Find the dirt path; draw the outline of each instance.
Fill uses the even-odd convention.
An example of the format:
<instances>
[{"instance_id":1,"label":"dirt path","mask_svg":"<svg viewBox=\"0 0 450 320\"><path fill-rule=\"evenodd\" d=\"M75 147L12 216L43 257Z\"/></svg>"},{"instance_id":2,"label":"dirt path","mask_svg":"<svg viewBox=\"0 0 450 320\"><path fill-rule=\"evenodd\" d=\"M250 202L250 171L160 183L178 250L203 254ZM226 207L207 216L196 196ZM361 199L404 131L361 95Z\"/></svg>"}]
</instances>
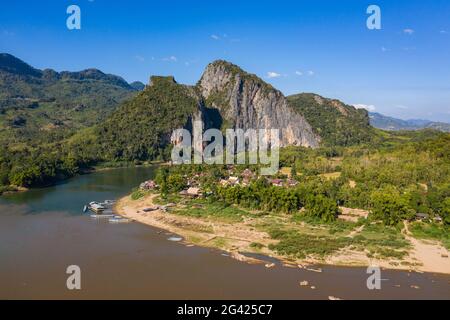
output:
<instances>
[{"instance_id":1,"label":"dirt path","mask_svg":"<svg viewBox=\"0 0 450 320\"><path fill-rule=\"evenodd\" d=\"M450 259L448 258L450 254L448 250L435 242L431 241L427 241L415 239L411 234L408 227L408 224L405 220L404 225L405 228L402 231L406 239L410 242L413 247L411 255L413 259L414 259L423 266L419 267L420 271L429 272L443 273L450 274Z\"/></svg>"}]
</instances>

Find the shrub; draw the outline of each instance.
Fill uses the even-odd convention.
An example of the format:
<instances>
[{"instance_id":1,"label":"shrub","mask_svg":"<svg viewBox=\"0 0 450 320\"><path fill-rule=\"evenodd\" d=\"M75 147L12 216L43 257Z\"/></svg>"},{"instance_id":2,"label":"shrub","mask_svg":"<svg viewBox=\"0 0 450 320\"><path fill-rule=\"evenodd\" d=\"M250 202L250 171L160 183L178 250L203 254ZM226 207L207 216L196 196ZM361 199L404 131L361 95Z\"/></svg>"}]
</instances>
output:
<instances>
[{"instance_id":1,"label":"shrub","mask_svg":"<svg viewBox=\"0 0 450 320\"><path fill-rule=\"evenodd\" d=\"M137 189L133 191L131 195L131 199L135 201L140 199L145 196L145 192L139 189Z\"/></svg>"}]
</instances>

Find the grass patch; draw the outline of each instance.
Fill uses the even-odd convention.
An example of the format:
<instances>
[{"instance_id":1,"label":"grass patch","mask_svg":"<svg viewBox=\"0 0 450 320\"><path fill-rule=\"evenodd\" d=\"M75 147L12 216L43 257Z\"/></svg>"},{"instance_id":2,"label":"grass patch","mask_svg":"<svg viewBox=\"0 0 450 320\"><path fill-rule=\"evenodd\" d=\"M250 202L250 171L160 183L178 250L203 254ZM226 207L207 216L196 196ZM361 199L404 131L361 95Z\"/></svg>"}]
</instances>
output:
<instances>
[{"instance_id":1,"label":"grass patch","mask_svg":"<svg viewBox=\"0 0 450 320\"><path fill-rule=\"evenodd\" d=\"M197 199L186 203L186 208L181 209L172 211L175 214L199 218L211 218L230 223L237 222L242 222L244 216L249 216L249 213L245 211L230 205L228 205L222 202L211 202L207 200L203 199Z\"/></svg>"},{"instance_id":2,"label":"grass patch","mask_svg":"<svg viewBox=\"0 0 450 320\"><path fill-rule=\"evenodd\" d=\"M280 241L276 244L269 245L269 249L273 250L281 254L303 259L311 255L317 257L324 257L333 253L351 244L352 240L348 238L335 238L303 234L293 230L287 230L275 229L270 232L270 236L275 239Z\"/></svg>"},{"instance_id":3,"label":"grass patch","mask_svg":"<svg viewBox=\"0 0 450 320\"><path fill-rule=\"evenodd\" d=\"M187 238L188 241L193 244L200 244L204 239L200 237L193 235L189 235Z\"/></svg>"},{"instance_id":4,"label":"grass patch","mask_svg":"<svg viewBox=\"0 0 450 320\"><path fill-rule=\"evenodd\" d=\"M361 234L365 236L370 239L382 239L390 236L393 237L398 237L403 239L403 236L401 234L401 226L389 227L391 226L386 226L380 223L367 223L364 228L364 229Z\"/></svg>"},{"instance_id":5,"label":"grass patch","mask_svg":"<svg viewBox=\"0 0 450 320\"><path fill-rule=\"evenodd\" d=\"M227 243L226 239L222 238L219 238L219 237L215 239L214 238L213 243L214 247L217 247L222 249L226 248L228 243Z\"/></svg>"},{"instance_id":6,"label":"grass patch","mask_svg":"<svg viewBox=\"0 0 450 320\"><path fill-rule=\"evenodd\" d=\"M157 197L153 200L154 203L160 205L166 205L170 203L181 203L182 197L176 194L170 194L163 196L161 195Z\"/></svg>"},{"instance_id":7,"label":"grass patch","mask_svg":"<svg viewBox=\"0 0 450 320\"><path fill-rule=\"evenodd\" d=\"M401 253L390 252L384 249L388 248L394 250L406 249L410 247L410 244L404 237L401 233L398 227L391 227L385 226L381 224L367 224L362 232L354 238L363 246L370 251L380 254L382 256L387 256L394 257L403 256L407 253Z\"/></svg>"},{"instance_id":8,"label":"grass patch","mask_svg":"<svg viewBox=\"0 0 450 320\"><path fill-rule=\"evenodd\" d=\"M131 199L134 201L136 201L142 198L147 195L147 192L144 191L139 189L135 189L135 191L134 189L131 195Z\"/></svg>"},{"instance_id":9,"label":"grass patch","mask_svg":"<svg viewBox=\"0 0 450 320\"><path fill-rule=\"evenodd\" d=\"M369 248L368 251L369 249L368 257L371 258L376 258L380 259L387 258L395 258L401 260L408 254L408 252L403 250L395 250L390 248L380 247L375 247L373 248Z\"/></svg>"},{"instance_id":10,"label":"grass patch","mask_svg":"<svg viewBox=\"0 0 450 320\"><path fill-rule=\"evenodd\" d=\"M308 216L301 213L297 213L293 215L291 220L295 223L305 223L312 226L324 228L331 235L340 235L344 236L354 230L359 224L347 221L339 220L339 219L331 222L325 223L322 220L315 217Z\"/></svg>"},{"instance_id":11,"label":"grass patch","mask_svg":"<svg viewBox=\"0 0 450 320\"><path fill-rule=\"evenodd\" d=\"M379 234L371 233L374 231L365 232L365 236L360 234L352 238L347 237L330 233L326 235L315 232L307 233L299 232L299 230L278 228L273 227L269 232L270 236L274 239L280 241L276 244L269 245L269 249L276 251L280 254L297 258L302 259L310 256L322 258L332 254L346 247L359 251L369 251L369 257L402 259L409 253L403 249L408 249L410 245L406 239L393 228L380 236ZM346 225L342 226L338 223L335 227L337 232L348 231L350 227Z\"/></svg>"},{"instance_id":12,"label":"grass patch","mask_svg":"<svg viewBox=\"0 0 450 320\"><path fill-rule=\"evenodd\" d=\"M409 229L415 238L429 240L435 240L440 241L448 249L450 249L450 227L438 224L432 223L412 222Z\"/></svg>"},{"instance_id":13,"label":"grass patch","mask_svg":"<svg viewBox=\"0 0 450 320\"><path fill-rule=\"evenodd\" d=\"M368 250L368 258L379 258L377 259L392 258L402 260L408 253L407 249L410 249L410 244L403 236L396 227L388 227L381 225L368 224L360 234L354 237L354 245L356 249L361 251Z\"/></svg>"},{"instance_id":14,"label":"grass patch","mask_svg":"<svg viewBox=\"0 0 450 320\"><path fill-rule=\"evenodd\" d=\"M210 226L206 226L195 224L184 224L182 225L176 225L179 227L190 231L204 233L213 234L214 232L213 228Z\"/></svg>"},{"instance_id":15,"label":"grass patch","mask_svg":"<svg viewBox=\"0 0 450 320\"><path fill-rule=\"evenodd\" d=\"M260 250L265 247L263 244L255 242L254 242L250 244L250 248L257 250Z\"/></svg>"}]
</instances>

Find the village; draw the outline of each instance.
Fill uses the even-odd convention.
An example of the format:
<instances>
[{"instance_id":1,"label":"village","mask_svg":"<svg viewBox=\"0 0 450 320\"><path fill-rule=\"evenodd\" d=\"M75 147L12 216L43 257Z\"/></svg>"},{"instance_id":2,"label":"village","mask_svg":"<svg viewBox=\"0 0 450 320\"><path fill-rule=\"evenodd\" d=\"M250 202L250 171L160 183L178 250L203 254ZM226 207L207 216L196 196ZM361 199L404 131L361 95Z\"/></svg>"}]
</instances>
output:
<instances>
[{"instance_id":1,"label":"village","mask_svg":"<svg viewBox=\"0 0 450 320\"><path fill-rule=\"evenodd\" d=\"M228 169L229 178L221 179L217 182L222 186L226 187L239 186L249 186L252 181L255 181L260 177L251 170L247 168L238 175L235 175L235 167L229 164ZM184 175L188 188L178 193L183 196L196 197L203 197L202 186L200 180L205 174L199 173L201 174L196 174L191 177ZM296 187L300 182L290 178L283 179L279 178L272 178L264 177L271 186L278 187ZM148 191L157 190L159 187L157 183L153 180L149 180L142 183L139 188L144 191Z\"/></svg>"},{"instance_id":2,"label":"village","mask_svg":"<svg viewBox=\"0 0 450 320\"><path fill-rule=\"evenodd\" d=\"M259 179L263 179L271 186L279 188L294 188L299 185L299 181L293 178L297 174L292 172L287 168L278 174L277 177L260 176L250 169L247 168L242 171L238 170L234 165L227 165L227 176L229 177L217 179L216 183L223 187L233 187L237 186L246 187ZM186 174L182 176L185 181L186 187L178 193L180 196L193 199L198 198L205 198L211 195L211 192L203 191L202 180L209 174L205 173L197 173L191 176ZM370 211L360 209L341 207L338 219L350 222L357 222L360 218L367 219ZM431 216L425 213L416 213L414 221L443 223L443 219L439 215ZM158 191L160 187L155 180L148 180L141 183L139 187L140 190L146 192L150 191L154 192ZM147 212L158 210L162 210L167 213L168 208L175 207L174 202L164 206L156 206L147 210ZM349 185L355 185L352 180Z\"/></svg>"}]
</instances>

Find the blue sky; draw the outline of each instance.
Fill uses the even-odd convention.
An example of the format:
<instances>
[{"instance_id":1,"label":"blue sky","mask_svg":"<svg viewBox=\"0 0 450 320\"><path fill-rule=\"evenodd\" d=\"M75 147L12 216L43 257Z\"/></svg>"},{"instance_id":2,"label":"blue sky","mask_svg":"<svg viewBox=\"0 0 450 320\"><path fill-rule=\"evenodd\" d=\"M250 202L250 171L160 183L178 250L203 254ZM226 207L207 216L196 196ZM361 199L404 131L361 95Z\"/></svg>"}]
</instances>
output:
<instances>
[{"instance_id":1,"label":"blue sky","mask_svg":"<svg viewBox=\"0 0 450 320\"><path fill-rule=\"evenodd\" d=\"M362 0L258 1L177 1L131 0L127 1L87 0L19 1L3 1L0 13L0 52L7 52L15 55L36 67L73 71L93 67L124 77L128 81L139 80L146 83L151 74L174 75L178 82L192 84L198 80L207 64L216 59L226 59L259 76L287 94L302 92L313 92L329 97L340 99L349 104L366 105L378 112L402 118L423 118L450 122L450 0L424 0L366 1ZM82 29L70 31L66 26L66 8L74 3L81 8ZM368 30L366 8L372 4L380 5L382 15L382 30Z\"/></svg>"}]
</instances>

